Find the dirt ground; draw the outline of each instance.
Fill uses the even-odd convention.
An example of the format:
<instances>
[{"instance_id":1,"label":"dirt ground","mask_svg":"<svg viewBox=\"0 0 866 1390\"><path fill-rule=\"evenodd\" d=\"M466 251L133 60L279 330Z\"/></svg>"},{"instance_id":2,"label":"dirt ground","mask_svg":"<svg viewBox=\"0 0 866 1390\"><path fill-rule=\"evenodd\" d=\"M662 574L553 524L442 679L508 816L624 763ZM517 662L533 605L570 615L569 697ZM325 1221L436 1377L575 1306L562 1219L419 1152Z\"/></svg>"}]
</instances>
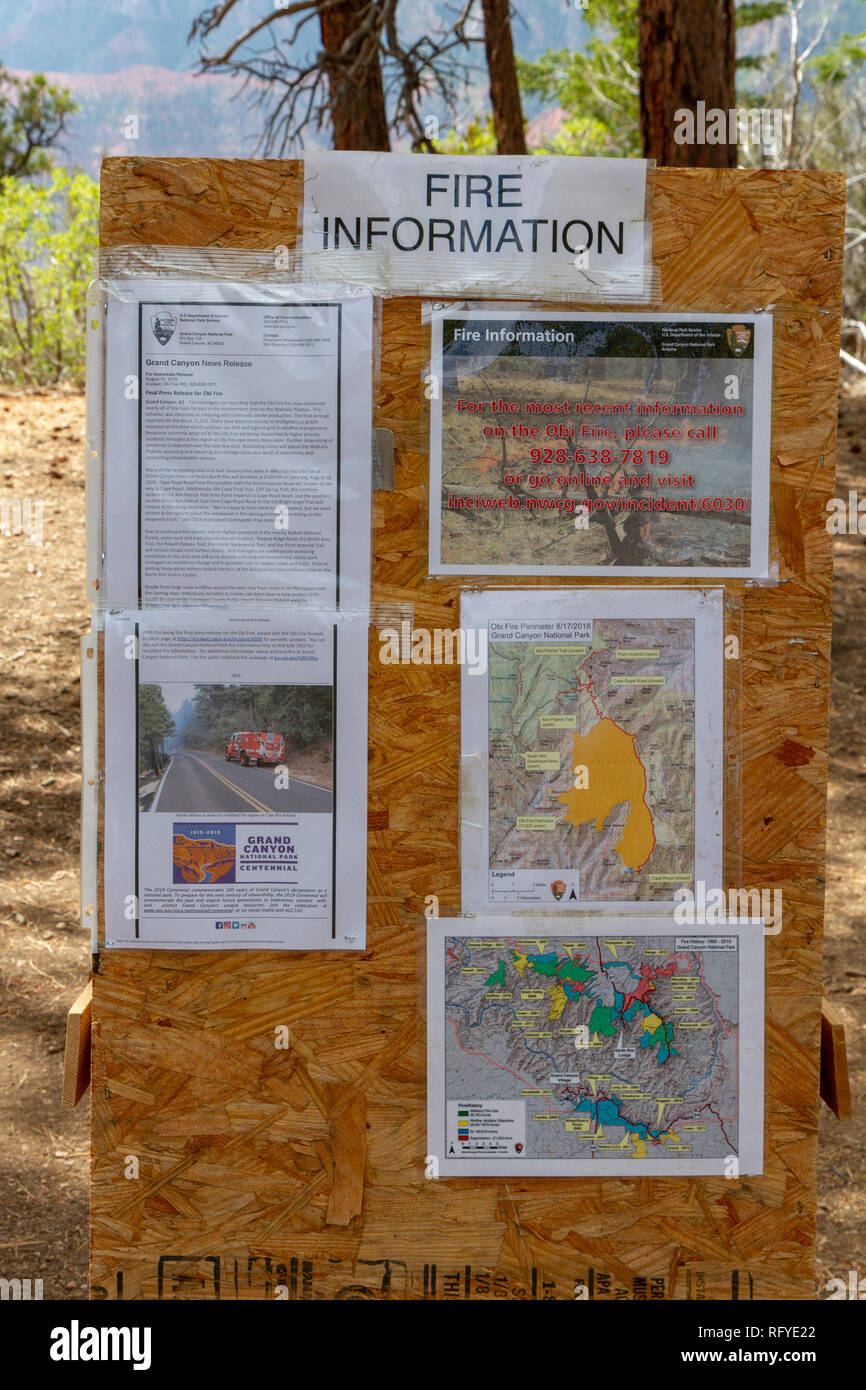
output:
<instances>
[{"instance_id":1,"label":"dirt ground","mask_svg":"<svg viewBox=\"0 0 866 1390\"><path fill-rule=\"evenodd\" d=\"M866 894L866 862L860 857L866 813L866 732L863 727L863 705L866 682L866 537L836 536L833 628L826 906L824 950L825 993L845 1022L853 1107L852 1117L841 1124L823 1104L821 1108L818 1171L817 1277L820 1292L830 1277L846 1277L850 1269L866 1275L866 1106L862 1103L866 1094L866 950L860 938ZM866 461L866 390L858 387L856 393L842 392L839 411L839 447L836 495L845 499L852 488L864 497L864 465Z\"/></svg>"},{"instance_id":2,"label":"dirt ground","mask_svg":"<svg viewBox=\"0 0 866 1390\"><path fill-rule=\"evenodd\" d=\"M60 1110L65 1014L89 976L89 939L80 922L78 895L79 759L79 635L86 631L84 484L84 403L81 395L0 395L0 503L30 499L32 527L42 503L42 543L0 534L0 591L6 618L0 630L0 1139L0 1275L42 1280L46 1300L87 1296L88 1118L86 1103L73 1112ZM861 719L866 670L866 539L837 537L825 990L846 1021L855 1115L842 1125L822 1106L819 1160L818 1295L829 1277L863 1269L866 1208L866 1110L863 1106L865 1062L866 956L859 940L866 869L859 856L866 817L866 738ZM863 481L866 391L841 400L839 497Z\"/></svg>"},{"instance_id":3,"label":"dirt ground","mask_svg":"<svg viewBox=\"0 0 866 1390\"><path fill-rule=\"evenodd\" d=\"M29 501L32 540L0 534L0 598L6 616L0 631L0 1152L0 1275L42 1280L45 1299L84 1298L87 1288L88 1168L89 1145L88 1106L65 1112L59 1108L66 1011L89 978L89 932L81 926L78 886L80 784L79 637L88 627L85 581L84 405L81 395L0 395L0 504ZM40 503L42 543L37 542ZM21 523L12 511L10 529Z\"/></svg>"}]
</instances>

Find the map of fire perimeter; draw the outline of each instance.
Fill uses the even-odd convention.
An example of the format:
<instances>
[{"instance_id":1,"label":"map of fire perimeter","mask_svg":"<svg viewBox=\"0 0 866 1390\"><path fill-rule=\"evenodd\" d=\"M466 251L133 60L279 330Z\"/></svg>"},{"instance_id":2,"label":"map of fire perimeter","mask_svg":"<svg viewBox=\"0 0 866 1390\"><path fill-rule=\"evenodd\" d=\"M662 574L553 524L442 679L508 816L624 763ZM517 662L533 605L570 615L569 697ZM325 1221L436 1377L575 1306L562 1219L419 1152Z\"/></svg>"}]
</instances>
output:
<instances>
[{"instance_id":1,"label":"map of fire perimeter","mask_svg":"<svg viewBox=\"0 0 866 1390\"><path fill-rule=\"evenodd\" d=\"M672 929L669 919L586 919L587 933L542 918L489 919L467 931L466 919L431 924L429 944L430 1076L430 1154L439 1155L445 1174L736 1173L760 1171L763 931L758 925L727 926L719 936Z\"/></svg>"},{"instance_id":2,"label":"map of fire perimeter","mask_svg":"<svg viewBox=\"0 0 866 1390\"><path fill-rule=\"evenodd\" d=\"M522 905L567 910L583 906L671 902L678 888L693 889L696 878L718 881L718 817L722 801L718 748L721 725L721 634L718 602L712 595L659 595L651 613L642 597L597 590L581 595L511 594L512 616L499 616L497 595L472 596L464 602L464 627L482 626L489 636L485 710L480 709L483 682L473 675L464 676L464 754L477 749L486 768L487 865L474 866L464 854L471 881L465 907L490 911Z\"/></svg>"}]
</instances>

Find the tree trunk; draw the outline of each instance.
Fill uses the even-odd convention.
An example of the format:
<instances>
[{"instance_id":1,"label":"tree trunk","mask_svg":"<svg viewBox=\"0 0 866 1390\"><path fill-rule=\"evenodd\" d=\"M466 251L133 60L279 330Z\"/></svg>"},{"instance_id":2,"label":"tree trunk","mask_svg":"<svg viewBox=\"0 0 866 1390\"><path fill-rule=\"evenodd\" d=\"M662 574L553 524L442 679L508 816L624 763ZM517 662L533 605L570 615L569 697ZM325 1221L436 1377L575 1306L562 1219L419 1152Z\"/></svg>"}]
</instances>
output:
<instances>
[{"instance_id":1,"label":"tree trunk","mask_svg":"<svg viewBox=\"0 0 866 1390\"><path fill-rule=\"evenodd\" d=\"M319 11L321 37L324 50L323 61L329 84L329 105L333 135L333 145L336 150L390 151L390 142L379 52L379 28L375 25L359 44L350 42L357 33L370 6L370 0L341 0L336 4Z\"/></svg>"},{"instance_id":2,"label":"tree trunk","mask_svg":"<svg viewBox=\"0 0 866 1390\"><path fill-rule=\"evenodd\" d=\"M486 52L494 126L498 153L502 155L527 154L521 100L515 62L510 20L510 0L482 0Z\"/></svg>"},{"instance_id":3,"label":"tree trunk","mask_svg":"<svg viewBox=\"0 0 866 1390\"><path fill-rule=\"evenodd\" d=\"M736 167L737 145L726 137L722 143L709 143L702 135L721 133L721 122L712 122L710 112L724 111L726 128L728 111L735 108L735 47L734 0L639 0L640 119L644 155L663 165L709 167ZM691 123L675 114L685 111L694 113Z\"/></svg>"}]
</instances>

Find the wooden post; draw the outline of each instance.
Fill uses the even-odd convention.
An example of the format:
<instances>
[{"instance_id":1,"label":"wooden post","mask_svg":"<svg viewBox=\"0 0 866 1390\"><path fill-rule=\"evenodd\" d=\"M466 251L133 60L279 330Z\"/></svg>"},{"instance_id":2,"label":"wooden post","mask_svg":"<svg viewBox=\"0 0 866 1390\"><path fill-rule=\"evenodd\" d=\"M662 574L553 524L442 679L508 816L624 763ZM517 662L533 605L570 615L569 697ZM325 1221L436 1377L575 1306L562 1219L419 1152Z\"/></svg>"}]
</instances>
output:
<instances>
[{"instance_id":1,"label":"wooden post","mask_svg":"<svg viewBox=\"0 0 866 1390\"><path fill-rule=\"evenodd\" d=\"M65 1109L75 1108L90 1084L92 996L92 981L88 983L68 1011L67 1020L61 1100L61 1106Z\"/></svg>"}]
</instances>

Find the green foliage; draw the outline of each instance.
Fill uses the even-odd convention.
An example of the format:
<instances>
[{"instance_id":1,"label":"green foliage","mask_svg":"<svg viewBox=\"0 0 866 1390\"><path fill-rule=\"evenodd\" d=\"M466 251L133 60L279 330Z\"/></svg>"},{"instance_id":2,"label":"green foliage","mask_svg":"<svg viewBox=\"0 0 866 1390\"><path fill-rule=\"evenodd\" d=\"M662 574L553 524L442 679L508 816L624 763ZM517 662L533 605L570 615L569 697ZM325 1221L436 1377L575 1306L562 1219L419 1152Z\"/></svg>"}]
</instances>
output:
<instances>
[{"instance_id":1,"label":"green foliage","mask_svg":"<svg viewBox=\"0 0 866 1390\"><path fill-rule=\"evenodd\" d=\"M165 759L163 744L165 738L174 733L174 724L165 703L161 688L157 685L143 685L139 687L138 704L139 736L139 774L148 770L159 771Z\"/></svg>"},{"instance_id":2,"label":"green foliage","mask_svg":"<svg viewBox=\"0 0 866 1390\"><path fill-rule=\"evenodd\" d=\"M742 146L740 163L772 163L777 166L862 172L866 166L866 34L846 32L841 26L861 20L860 6L843 2L828 13L827 5L805 6L798 12L797 53L795 62L790 51L790 3L772 6L746 4L737 6L738 25L755 24L765 19L780 20L754 36L750 46L760 52L751 54L739 99L746 106L780 109L784 119L784 134L779 151L768 157L759 146ZM849 184L846 223L847 237L843 309L846 318L862 318L866 301L866 182L855 179ZM828 43L823 25L829 16L833 24L834 40ZM737 66L744 68L748 64L740 59Z\"/></svg>"},{"instance_id":3,"label":"green foliage","mask_svg":"<svg viewBox=\"0 0 866 1390\"><path fill-rule=\"evenodd\" d=\"M330 687L302 686L236 686L209 685L197 687L193 701L194 713L182 736L183 745L212 752L222 752L229 737L234 731L273 732L284 735L288 748L298 750L311 747L330 737L332 716L332 692Z\"/></svg>"},{"instance_id":4,"label":"green foliage","mask_svg":"<svg viewBox=\"0 0 866 1390\"><path fill-rule=\"evenodd\" d=\"M47 150L54 145L65 128L66 117L78 109L68 90L55 86L42 73L19 78L0 67L0 175L18 177L46 172L51 166Z\"/></svg>"},{"instance_id":5,"label":"green foliage","mask_svg":"<svg viewBox=\"0 0 866 1390\"><path fill-rule=\"evenodd\" d=\"M497 146L492 115L485 123L475 120L471 121L464 132L453 131L448 137L435 141L435 153L455 155L485 155L496 154Z\"/></svg>"},{"instance_id":6,"label":"green foliage","mask_svg":"<svg viewBox=\"0 0 866 1390\"><path fill-rule=\"evenodd\" d=\"M523 93L549 103L554 101L566 114L557 134L539 147L541 151L566 154L639 156L640 150L638 105L637 0L593 0L585 15L590 32L585 51L551 50L534 62L518 61L518 72Z\"/></svg>"},{"instance_id":7,"label":"green foliage","mask_svg":"<svg viewBox=\"0 0 866 1390\"><path fill-rule=\"evenodd\" d=\"M817 85L838 86L848 80L866 61L866 34L854 35L842 34L836 43L808 60L806 65L812 82Z\"/></svg>"},{"instance_id":8,"label":"green foliage","mask_svg":"<svg viewBox=\"0 0 866 1390\"><path fill-rule=\"evenodd\" d=\"M85 174L73 174L57 169L45 185L11 177L0 179L0 382L33 385L84 382L86 292L97 242L98 185Z\"/></svg>"},{"instance_id":9,"label":"green foliage","mask_svg":"<svg viewBox=\"0 0 866 1390\"><path fill-rule=\"evenodd\" d=\"M750 3L738 4L735 13L735 24L737 28L745 27L783 16L788 12L787 0L767 0L763 3Z\"/></svg>"},{"instance_id":10,"label":"green foliage","mask_svg":"<svg viewBox=\"0 0 866 1390\"><path fill-rule=\"evenodd\" d=\"M850 35L843 35L837 43L806 63L809 82L816 96L800 126L804 166L822 169L844 170L850 174L862 174L866 169L866 81L863 70L866 59L863 38L852 40ZM849 185L847 198L845 275L843 289L843 318L866 319L866 181L855 179ZM850 348L851 342L843 338L843 345Z\"/></svg>"}]
</instances>

